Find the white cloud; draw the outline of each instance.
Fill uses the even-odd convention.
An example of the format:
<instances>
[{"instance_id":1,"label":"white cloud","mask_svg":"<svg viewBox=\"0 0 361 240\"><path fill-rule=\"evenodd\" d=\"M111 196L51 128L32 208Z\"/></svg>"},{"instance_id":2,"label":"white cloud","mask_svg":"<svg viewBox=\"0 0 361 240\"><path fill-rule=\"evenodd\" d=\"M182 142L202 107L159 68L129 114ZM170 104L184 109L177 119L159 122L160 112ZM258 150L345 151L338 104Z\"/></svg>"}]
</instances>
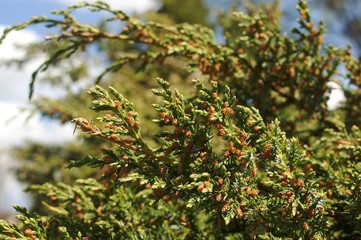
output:
<instances>
[{"instance_id":1,"label":"white cloud","mask_svg":"<svg viewBox=\"0 0 361 240\"><path fill-rule=\"evenodd\" d=\"M23 143L25 139L46 143L58 143L64 141L68 141L73 138L72 131L70 126L62 126L57 123L42 120L40 116L36 115L26 122L27 114L19 114L19 107L29 107L28 102L29 85L31 77L31 74L41 63L45 59L39 58L31 61L20 69L14 66L7 67L2 65L0 68L0 113L1 111L0 126L1 131L0 138L0 148L9 147L15 144L19 144ZM11 32L0 47L0 61L23 57L25 53L21 48L17 47L17 44L25 45L41 39L36 33L28 30ZM36 93L49 96L58 96L60 93L51 89L48 86L40 85L36 89ZM0 33L6 28L0 25ZM13 118L14 120L7 122Z\"/></svg>"},{"instance_id":2,"label":"white cloud","mask_svg":"<svg viewBox=\"0 0 361 240\"><path fill-rule=\"evenodd\" d=\"M24 30L20 31L14 31L9 34L0 46L0 60L6 60L15 58L19 58L24 56L25 52L24 50L18 47L18 45L23 45L35 42L40 39L40 35L39 37L35 32L28 30ZM5 28L5 26L0 25L0 30L1 36Z\"/></svg>"},{"instance_id":3,"label":"white cloud","mask_svg":"<svg viewBox=\"0 0 361 240\"><path fill-rule=\"evenodd\" d=\"M38 60L36 64L33 62L27 65L20 69L16 66L10 66L8 67L4 66L0 66L0 100L4 101L22 103L27 102L28 98L29 88L29 84L31 79L31 75L32 71L36 69L37 65L38 67L40 63ZM15 56L18 53L14 53Z\"/></svg>"},{"instance_id":4,"label":"white cloud","mask_svg":"<svg viewBox=\"0 0 361 240\"><path fill-rule=\"evenodd\" d=\"M15 221L14 216L18 213L11 207L14 203L21 206L30 207L31 205L31 200L26 192L22 192L25 186L17 181L13 173L12 168L16 166L17 163L9 153L2 151L0 154L0 197L2 204L0 204L0 211L2 215L7 214L10 218L7 220Z\"/></svg>"},{"instance_id":5,"label":"white cloud","mask_svg":"<svg viewBox=\"0 0 361 240\"><path fill-rule=\"evenodd\" d=\"M334 82L329 82L328 85L332 90L329 96L329 100L327 102L327 108L328 110L332 110L336 109L341 106L342 102L346 101L345 100L345 97L340 85Z\"/></svg>"},{"instance_id":6,"label":"white cloud","mask_svg":"<svg viewBox=\"0 0 361 240\"><path fill-rule=\"evenodd\" d=\"M0 66L0 110L1 114L0 123L0 200L0 212L7 213L11 216L15 215L15 211L11 209L11 204L18 204L22 206L30 206L29 197L21 190L25 187L16 180L10 169L15 166L16 161L7 153L6 148L11 148L12 146L24 144L25 140L29 140L46 144L57 144L74 140L72 124L65 125L45 120L38 114L26 121L29 113L21 112L19 108L30 107L27 102L29 89L29 83L31 78L31 74L41 63L45 59L39 58L31 61L20 69L14 66L8 67L4 66ZM28 30L24 30L10 33L0 46L0 62L11 59L22 58L26 52L17 45L25 45L41 39L36 33ZM40 93L53 96L60 94L48 88L48 86L39 85L36 89L36 93ZM0 35L6 27L0 25Z\"/></svg>"},{"instance_id":7,"label":"white cloud","mask_svg":"<svg viewBox=\"0 0 361 240\"><path fill-rule=\"evenodd\" d=\"M29 113L20 111L22 107L27 106L14 103L4 102L0 102L0 110L3 114L0 120L0 125L2 130L0 136L0 147L9 147L22 144L26 140L30 140L45 144L58 144L67 141L74 140L73 131L74 126L70 124L60 125L59 123L42 119L40 115L36 114L27 120Z\"/></svg>"},{"instance_id":8,"label":"white cloud","mask_svg":"<svg viewBox=\"0 0 361 240\"><path fill-rule=\"evenodd\" d=\"M9 66L0 65L0 100L2 101L6 100L7 101L22 103L27 101L28 89L29 91L28 85L30 81L32 71L41 63L41 59L35 59L30 62L20 69L14 66ZM12 59L19 59L23 58L25 54L25 50L19 46L26 45L38 41L41 37L34 32L27 30L21 31L15 31L10 33L4 40L0 46L0 63ZM5 27L0 25L0 35L4 31Z\"/></svg>"},{"instance_id":9,"label":"white cloud","mask_svg":"<svg viewBox=\"0 0 361 240\"><path fill-rule=\"evenodd\" d=\"M148 10L155 9L159 8L159 2L155 0L105 0L104 2L108 3L112 8L122 10L127 13L130 14L135 12L139 13L144 12ZM75 4L82 1L83 0L53 0L64 4L65 5L70 5ZM89 0L86 2L96 2L96 0Z\"/></svg>"}]
</instances>

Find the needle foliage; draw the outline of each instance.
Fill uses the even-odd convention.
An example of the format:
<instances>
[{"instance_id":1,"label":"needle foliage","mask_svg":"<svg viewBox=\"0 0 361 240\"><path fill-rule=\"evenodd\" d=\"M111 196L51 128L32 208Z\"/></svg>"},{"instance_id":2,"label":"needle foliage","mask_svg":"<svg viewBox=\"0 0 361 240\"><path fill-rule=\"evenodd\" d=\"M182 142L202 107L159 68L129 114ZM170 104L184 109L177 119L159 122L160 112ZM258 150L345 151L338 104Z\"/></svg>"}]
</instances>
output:
<instances>
[{"instance_id":1,"label":"needle foliage","mask_svg":"<svg viewBox=\"0 0 361 240\"><path fill-rule=\"evenodd\" d=\"M292 30L292 36L283 33L275 17L263 11L250 14L239 12L221 16L225 34L225 44L216 43L213 29L197 24L183 23L170 25L153 21L143 21L111 8L105 2L81 3L60 11L54 11L55 18L35 17L28 22L4 30L0 43L11 31L23 29L34 24L44 24L58 32L46 37L46 41L56 45L45 62L34 72L30 86L30 99L33 95L38 74L85 51L88 45L107 46L109 59L106 67L87 92L69 96L65 103L76 109L90 107L90 111L73 113L60 103L56 109L49 103L37 106L45 113L64 122L71 120L75 126L91 137L85 156L70 160L67 155L66 167L70 172L82 168L90 168L86 178L74 172L67 180L33 184L29 189L42 197L42 204L48 210L43 214L31 213L23 207L14 206L19 213L19 225L0 220L0 238L5 239L277 239L356 239L361 237L361 140L360 121L361 117L360 60L352 57L350 45L347 49L322 44L326 29L322 22L317 25L312 21L306 1L300 0L297 6L299 12L298 27ZM109 16L100 27L78 22L72 12L83 7L96 13L105 11ZM336 84L344 94L346 99L336 110L327 105L330 92ZM107 31L106 22L119 22L123 27L119 33ZM127 97L128 93L137 95L133 103ZM139 73L126 75L131 67ZM106 79L107 74L111 74L113 80ZM153 93L139 93L140 89ZM164 78L155 78L156 73Z\"/></svg>"}]
</instances>

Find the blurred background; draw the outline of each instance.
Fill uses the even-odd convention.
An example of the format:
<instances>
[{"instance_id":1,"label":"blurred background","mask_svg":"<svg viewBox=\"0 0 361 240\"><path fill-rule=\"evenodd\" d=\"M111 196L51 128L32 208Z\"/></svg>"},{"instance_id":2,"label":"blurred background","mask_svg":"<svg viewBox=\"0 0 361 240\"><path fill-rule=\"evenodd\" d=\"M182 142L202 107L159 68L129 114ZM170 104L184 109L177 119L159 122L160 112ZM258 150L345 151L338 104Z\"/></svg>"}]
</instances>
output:
<instances>
[{"instance_id":1,"label":"blurred background","mask_svg":"<svg viewBox=\"0 0 361 240\"><path fill-rule=\"evenodd\" d=\"M10 205L16 204L28 207L39 212L44 211L39 204L40 196L23 191L31 184L41 184L47 181L60 181L68 183L77 178L96 174L89 169L66 171L65 166L70 160L79 159L95 151L98 142L90 137L73 134L74 126L68 121L77 116L88 116L87 97L83 91L93 84L96 77L108 64L123 52L139 51L142 46L137 49L124 43L100 42L90 47L83 53L77 54L75 58L60 63L41 75L35 85L35 91L32 100L28 101L29 87L32 73L60 43L50 41L45 44L39 44L44 35L54 34L55 29L49 29L43 26L32 26L25 30L11 33L0 46L0 218L12 219L15 214ZM180 7L178 0L106 0L111 6L122 10L145 21L150 20L172 25L185 22L202 24L214 29L217 42L224 43L223 31L227 14L234 11L243 11L254 14L260 9L281 23L282 31L292 36L291 29L299 24L295 21L299 16L296 8L297 0L269 1L218 0L183 0ZM359 55L361 44L361 2L357 0L308 0L311 15L315 24L324 19L328 32L325 37L325 44L346 47L348 42L353 45L353 55ZM181 71L175 65L169 64L167 68L153 67L140 73L135 71L136 66L126 66L119 72L107 77L107 83L117 86L141 111L150 107L146 104L153 99L148 89L154 86L156 77L160 76L174 81L181 88L188 84L183 81L195 76ZM51 10L64 8L81 1L69 0L2 0L0 10L0 34L9 26L27 21L33 16L50 16ZM79 21L102 26L109 31L119 32L125 25L104 25L105 14L95 14L85 10L79 10L74 13ZM328 107L334 109L345 99L341 91L335 88L331 94ZM151 112L143 118L151 118ZM131 89L138 89L137 94ZM144 92L141 97L138 92Z\"/></svg>"}]
</instances>

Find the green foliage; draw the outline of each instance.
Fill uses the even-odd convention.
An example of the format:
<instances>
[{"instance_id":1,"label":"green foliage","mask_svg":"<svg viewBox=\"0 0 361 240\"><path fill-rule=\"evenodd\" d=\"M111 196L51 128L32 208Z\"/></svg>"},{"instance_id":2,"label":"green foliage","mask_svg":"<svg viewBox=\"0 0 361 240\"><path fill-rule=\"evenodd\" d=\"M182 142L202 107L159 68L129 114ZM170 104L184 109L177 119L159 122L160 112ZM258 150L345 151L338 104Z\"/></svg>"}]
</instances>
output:
<instances>
[{"instance_id":1,"label":"green foliage","mask_svg":"<svg viewBox=\"0 0 361 240\"><path fill-rule=\"evenodd\" d=\"M168 15L171 15L172 19L175 23L183 23L185 22L193 24L195 23L205 25L207 25L207 19L208 11L209 11L204 5L203 1L199 0L186 0L182 2L182 5L187 6L185 7L179 8L179 2L175 0L164 0L163 5L159 11L159 13L163 14L164 13ZM189 9L197 9L197 14L193 14Z\"/></svg>"},{"instance_id":2,"label":"green foliage","mask_svg":"<svg viewBox=\"0 0 361 240\"><path fill-rule=\"evenodd\" d=\"M61 26L61 33L46 38L62 42L49 52L49 59L33 73L30 91L31 96L37 73L72 56L76 56L89 44L98 44L108 51L110 64L98 78L96 84L109 72L119 82L103 80L102 85L119 85L115 87L92 86L88 92L92 99L90 109L94 113L74 111L90 101L82 94L68 94L63 103L46 101L37 103L42 113L65 122L72 118L75 125L91 137L80 153L62 156L71 171L87 166L97 173L91 178L72 172L67 181L55 183L52 174L45 184L38 182L29 189L43 196L43 204L49 211L42 217L19 207L15 207L22 215L18 217L23 225L19 227L2 220L0 224L0 236L6 238L89 239L256 239L288 238L293 239L352 239L360 237L361 137L358 120L360 116L360 61L351 57L351 50L323 45L324 25L315 28L305 1L300 0L297 8L300 14L299 27L293 30L294 39L282 33L274 15L265 12L237 13L222 16L226 40L224 45L217 44L211 29L198 24L181 23L173 26L152 22L143 22L111 8L103 2L78 4L61 11L54 11L57 20L41 17L5 30L1 40L11 31L22 29L32 24L44 23L51 27ZM113 15L104 22L119 21L126 24L120 34L107 33L105 25L99 27L77 23L71 12L79 8L88 8L93 12L105 11ZM331 82L341 85L347 100L339 109L331 110L326 106ZM154 88L154 97L139 94L140 89ZM157 86L148 75L166 75L170 80L157 79ZM186 82L192 74L199 77L191 86ZM135 105L128 99L127 93L137 95ZM134 77L134 82L128 87L121 81ZM70 78L75 82L80 76L69 70ZM162 11L173 5L173 1L166 1ZM153 103L153 112L149 110L150 99ZM175 22L183 22L182 18L175 18ZM345 67L345 72L339 73L340 67ZM186 83L180 83L174 79L183 79ZM349 80L344 85L337 80ZM46 159L45 150L40 159ZM26 156L29 151L20 152Z\"/></svg>"},{"instance_id":3,"label":"green foliage","mask_svg":"<svg viewBox=\"0 0 361 240\"><path fill-rule=\"evenodd\" d=\"M91 108L97 111L112 111L98 119L110 124L108 128L120 128L116 131L102 131L81 118L76 120L81 129L114 142L120 147L115 151L104 151L107 162L103 159L87 159L81 162L74 162L73 167L88 164L95 167L111 166L111 171L106 172L104 178L113 179L114 183L135 182L144 188L151 188L155 199L185 200L187 208L200 207L213 217L209 220L218 224L219 230L231 223L237 224L240 219L246 219L248 223L247 230L252 233L266 234L270 231L277 235L302 233L308 235L302 224L306 223L319 235L323 228L322 214L318 211L315 215L302 217L304 211L312 207L323 208L322 196L311 193L315 191L314 173L305 174L301 169L292 169L299 164L304 156L297 139L288 140L280 130L278 121L266 126L257 110L239 106L234 108L230 107L236 99L230 97L230 90L226 90L223 97L219 97L218 84L214 81L209 92L200 81L194 81L199 93L188 103L177 90L173 95L169 88L169 84L163 80L158 80L163 89L152 91L163 98L163 104L153 105L160 113L160 118L154 121L161 127L169 126L168 131L162 131L157 134L161 146L155 149L150 149L134 129L140 129L132 124L136 115L128 102L111 87L110 92L114 97L113 101L105 90L97 86L91 89L90 94L96 97ZM282 221L274 222L273 216L279 213L282 208L286 215ZM223 142L223 149L219 152L212 142ZM292 178L289 186L283 184L283 176ZM259 221L265 225L259 227ZM129 107L132 111L127 113Z\"/></svg>"},{"instance_id":4,"label":"green foliage","mask_svg":"<svg viewBox=\"0 0 361 240\"><path fill-rule=\"evenodd\" d=\"M46 231L41 218L36 212L34 215L30 214L26 209L17 205L13 205L14 209L18 212L22 214L22 215L15 216L24 224L24 231L20 230L17 226L11 223L1 220L0 224L0 237L3 239L17 239L30 239L43 238L47 236Z\"/></svg>"}]
</instances>

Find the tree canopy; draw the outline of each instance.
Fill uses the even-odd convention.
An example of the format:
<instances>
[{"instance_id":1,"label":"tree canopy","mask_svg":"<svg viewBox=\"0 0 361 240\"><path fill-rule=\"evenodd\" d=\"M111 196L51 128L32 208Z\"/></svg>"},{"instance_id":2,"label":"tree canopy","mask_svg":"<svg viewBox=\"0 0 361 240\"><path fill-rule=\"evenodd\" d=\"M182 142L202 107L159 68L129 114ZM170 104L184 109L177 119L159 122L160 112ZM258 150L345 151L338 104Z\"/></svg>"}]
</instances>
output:
<instances>
[{"instance_id":1,"label":"tree canopy","mask_svg":"<svg viewBox=\"0 0 361 240\"><path fill-rule=\"evenodd\" d=\"M70 122L87 134L79 136L76 144L61 147L48 147L31 144L14 152L23 159L30 159L18 171L19 180L32 182L28 189L37 201L32 212L17 205L19 225L0 219L0 236L5 239L268 239L280 238L301 239L355 239L361 237L361 166L359 160L361 156L359 119L361 119L360 60L351 56L351 45L345 49L324 44L325 25L313 23L306 1L300 0L297 6L299 14L298 27L292 30L292 37L283 33L279 23L279 12L268 10L277 4L249 8L248 12L220 13L220 23L224 31L225 42L221 44L216 41L214 32L205 19L206 13L200 1L187 1L187 6L201 10L198 16L193 10L174 13L176 1L166 1L158 13L147 13L148 20L131 17L101 1L94 3L80 3L65 10L53 11L54 17L34 17L30 21L6 29L0 39L0 43L11 31L20 30L35 24L43 24L57 32L46 37L44 42L33 46L28 56L43 51L49 57L32 75L29 98L37 88L38 74L52 68L61 68L61 76L47 76L46 80L67 89L70 94L59 100L37 99L33 103L42 114L63 122ZM88 71L87 59L97 56L89 49L93 45L106 54L105 69L94 81L88 91L72 91L70 87L83 81ZM106 12L108 17L98 26L78 22L72 13L76 10L85 8L95 13ZM346 99L338 108L332 109L328 106L330 92L335 85L342 89ZM66 68L60 64L75 59L82 63ZM119 32L111 31L109 23L123 26Z\"/></svg>"}]
</instances>

